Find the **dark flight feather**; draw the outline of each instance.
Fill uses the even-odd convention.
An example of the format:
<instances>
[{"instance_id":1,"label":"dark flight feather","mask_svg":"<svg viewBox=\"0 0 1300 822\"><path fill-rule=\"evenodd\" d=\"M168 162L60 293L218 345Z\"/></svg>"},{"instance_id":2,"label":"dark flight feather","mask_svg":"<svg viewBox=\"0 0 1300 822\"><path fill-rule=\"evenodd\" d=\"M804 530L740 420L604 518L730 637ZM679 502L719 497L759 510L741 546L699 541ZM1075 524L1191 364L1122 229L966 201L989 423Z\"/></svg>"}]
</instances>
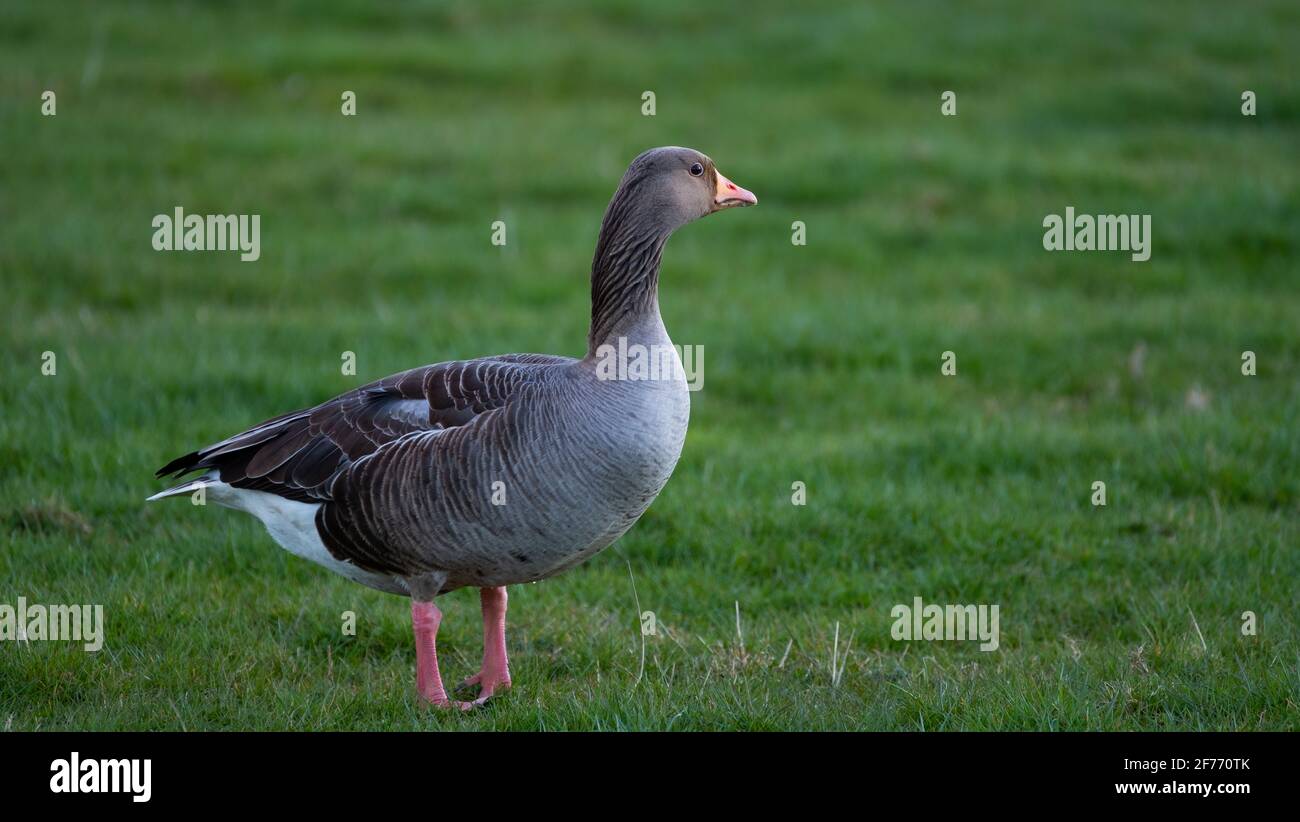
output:
<instances>
[{"instance_id":1,"label":"dark flight feather","mask_svg":"<svg viewBox=\"0 0 1300 822\"><path fill-rule=\"evenodd\" d=\"M571 362L568 358L536 354L516 354L465 361L446 362L413 369L355 389L318 406L272 418L244 432L168 462L156 476L179 476L196 471L216 469L221 480L237 488L270 492L300 502L330 501L332 481L351 464L384 445L414 433L461 426L483 413L506 406L514 390L529 377L530 366Z\"/></svg>"}]
</instances>

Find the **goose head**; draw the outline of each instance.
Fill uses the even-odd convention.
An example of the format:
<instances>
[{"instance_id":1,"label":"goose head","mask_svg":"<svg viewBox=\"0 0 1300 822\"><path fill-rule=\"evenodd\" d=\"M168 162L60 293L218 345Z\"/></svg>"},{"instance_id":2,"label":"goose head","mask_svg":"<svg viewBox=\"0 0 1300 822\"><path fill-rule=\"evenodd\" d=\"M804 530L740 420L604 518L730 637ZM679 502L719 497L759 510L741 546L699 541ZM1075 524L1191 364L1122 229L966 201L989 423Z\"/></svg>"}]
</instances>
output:
<instances>
[{"instance_id":1,"label":"goose head","mask_svg":"<svg viewBox=\"0 0 1300 822\"><path fill-rule=\"evenodd\" d=\"M657 295L661 253L668 238L679 227L720 210L757 204L755 195L721 175L708 155L683 147L661 147L642 152L629 166L605 211L592 264L592 322L588 337L590 357L601 344L617 336L649 313L659 322Z\"/></svg>"},{"instance_id":2,"label":"goose head","mask_svg":"<svg viewBox=\"0 0 1300 822\"><path fill-rule=\"evenodd\" d=\"M631 163L620 184L615 200L624 200L635 213L628 215L634 221L667 233L695 220L724 209L757 204L757 198L753 193L735 184L720 172L708 156L696 150L680 147L659 147L644 152Z\"/></svg>"}]
</instances>

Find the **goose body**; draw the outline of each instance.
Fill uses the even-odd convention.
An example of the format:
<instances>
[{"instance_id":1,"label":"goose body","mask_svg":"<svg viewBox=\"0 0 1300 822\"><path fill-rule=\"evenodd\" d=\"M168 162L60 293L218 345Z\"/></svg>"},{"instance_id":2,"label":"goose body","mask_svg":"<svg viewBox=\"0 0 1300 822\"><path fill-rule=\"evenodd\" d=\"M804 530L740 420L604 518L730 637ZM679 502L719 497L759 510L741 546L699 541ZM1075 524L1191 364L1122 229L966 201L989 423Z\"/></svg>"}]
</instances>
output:
<instances>
[{"instance_id":1,"label":"goose body","mask_svg":"<svg viewBox=\"0 0 1300 822\"><path fill-rule=\"evenodd\" d=\"M514 355L426 366L379 381L292 416L272 430L253 429L255 439L270 438L235 451L238 456L179 489L182 494L204 486L208 500L255 515L283 548L359 582L390 593L410 594L407 580L435 570L447 573L439 594L466 586L495 587L544 579L575 565L611 544L635 523L666 483L681 452L690 411L685 377L639 382L598 379L594 361L535 355ZM398 391L419 395L388 403L403 413L407 402L432 404L438 395L464 391L464 380L503 380L508 377L518 383L482 382L478 394L500 393L511 409L449 405L448 415L474 414L466 423L449 427L435 420L397 437L372 431L354 460L338 447L325 420L355 432L355 421ZM274 453L279 445L306 439L292 454ZM213 447L186 457L202 463L204 454L240 444ZM308 485L313 470L330 475L317 485ZM255 461L264 452L272 455L251 470L242 460Z\"/></svg>"},{"instance_id":2,"label":"goose body","mask_svg":"<svg viewBox=\"0 0 1300 822\"><path fill-rule=\"evenodd\" d=\"M441 616L433 597L465 586L481 588L485 631L484 669L468 682L481 686L479 703L509 683L504 644L505 586L548 578L588 559L629 530L665 486L681 453L689 417L689 395L679 359L660 316L657 296L660 253L672 229L715 210L757 201L714 170L711 160L689 149L668 148L646 151L631 164L606 212L592 268L592 324L585 358L516 354L428 365L387 377L308 409L286 414L168 463L158 475L204 473L149 499L203 491L211 501L255 515L284 549L372 588L412 597L420 693L436 705L451 705L438 676L434 638ZM668 353L676 367L643 379L613 378L602 361L621 345Z\"/></svg>"}]
</instances>

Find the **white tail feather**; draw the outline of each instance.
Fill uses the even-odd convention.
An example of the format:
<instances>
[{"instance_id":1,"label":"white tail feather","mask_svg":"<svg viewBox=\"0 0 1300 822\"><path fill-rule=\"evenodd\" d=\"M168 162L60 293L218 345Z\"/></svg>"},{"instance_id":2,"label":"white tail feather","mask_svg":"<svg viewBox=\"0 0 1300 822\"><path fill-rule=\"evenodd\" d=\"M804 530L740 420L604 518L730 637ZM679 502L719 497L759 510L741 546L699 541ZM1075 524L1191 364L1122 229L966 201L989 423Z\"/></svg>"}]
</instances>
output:
<instances>
[{"instance_id":1,"label":"white tail feather","mask_svg":"<svg viewBox=\"0 0 1300 822\"><path fill-rule=\"evenodd\" d=\"M209 475L204 476L161 491L145 499L145 501L154 501L169 497L187 494L200 489L213 485L216 479L215 476Z\"/></svg>"}]
</instances>

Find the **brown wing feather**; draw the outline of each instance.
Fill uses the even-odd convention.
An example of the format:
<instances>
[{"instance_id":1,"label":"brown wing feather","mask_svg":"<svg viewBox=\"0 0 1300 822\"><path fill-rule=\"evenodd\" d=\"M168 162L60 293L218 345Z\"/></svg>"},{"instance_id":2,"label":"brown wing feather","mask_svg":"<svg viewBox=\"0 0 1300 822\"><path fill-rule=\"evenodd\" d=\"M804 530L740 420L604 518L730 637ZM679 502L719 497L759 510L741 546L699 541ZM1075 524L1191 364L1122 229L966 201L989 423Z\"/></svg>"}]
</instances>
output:
<instances>
[{"instance_id":1,"label":"brown wing feather","mask_svg":"<svg viewBox=\"0 0 1300 822\"><path fill-rule=\"evenodd\" d=\"M171 461L157 472L157 476L180 475L199 470L217 469L221 480L235 487L266 491L291 499L312 502L329 501L334 480L348 465L390 442L413 433L463 425L482 413L505 406L515 388L527 377L528 366L571 362L568 358L531 354L519 354L473 360L442 363L409 370L354 390L315 407L273 418L240 434Z\"/></svg>"}]
</instances>

